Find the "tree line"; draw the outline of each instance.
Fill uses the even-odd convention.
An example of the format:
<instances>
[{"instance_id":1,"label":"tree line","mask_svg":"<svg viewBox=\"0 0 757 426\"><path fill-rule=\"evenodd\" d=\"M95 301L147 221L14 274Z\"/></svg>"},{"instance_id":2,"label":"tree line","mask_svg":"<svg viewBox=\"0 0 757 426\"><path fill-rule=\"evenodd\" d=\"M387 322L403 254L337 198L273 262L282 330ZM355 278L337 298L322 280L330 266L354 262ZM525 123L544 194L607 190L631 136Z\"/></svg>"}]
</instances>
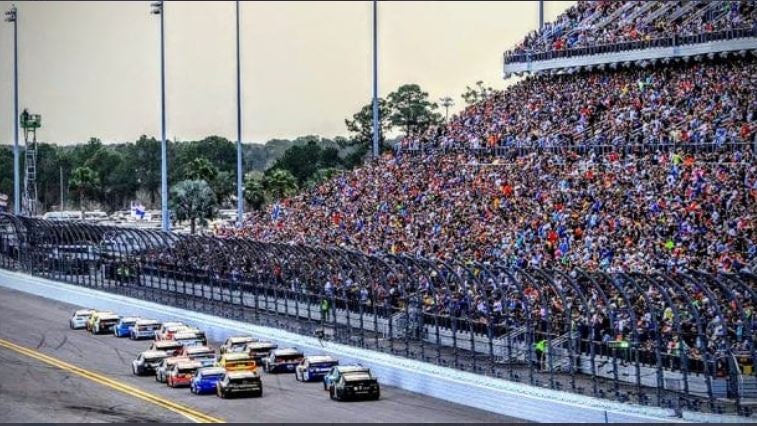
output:
<instances>
[{"instance_id":1,"label":"tree line","mask_svg":"<svg viewBox=\"0 0 757 426\"><path fill-rule=\"evenodd\" d=\"M160 201L160 140L144 135L132 143L104 144L100 139L92 138L87 143L65 146L43 143L38 144L37 159L37 178L40 207L44 211L60 208L62 182L65 208L116 210L127 208L131 200L139 200L150 208L158 208ZM345 121L348 137L325 138L310 135L291 140L274 139L262 144L243 144L243 162L245 169L244 196L249 209L260 209L267 203L295 194L301 189L311 187L341 171L359 166L370 151L372 144L372 103L368 103ZM168 141L169 182L171 186L173 214L180 220L203 221L214 216L218 207L234 207L236 192L236 144L218 135L195 141ZM380 115L379 130L380 150L387 150L395 141L386 138L393 131L401 137L413 133L418 133L442 122L439 106L430 100L428 94L418 84L403 84L379 102ZM0 151L0 193L12 194L13 186L12 146L1 146ZM475 88L468 87L462 98L469 104L480 101L491 91L478 82ZM21 155L23 174L25 156Z\"/></svg>"}]
</instances>

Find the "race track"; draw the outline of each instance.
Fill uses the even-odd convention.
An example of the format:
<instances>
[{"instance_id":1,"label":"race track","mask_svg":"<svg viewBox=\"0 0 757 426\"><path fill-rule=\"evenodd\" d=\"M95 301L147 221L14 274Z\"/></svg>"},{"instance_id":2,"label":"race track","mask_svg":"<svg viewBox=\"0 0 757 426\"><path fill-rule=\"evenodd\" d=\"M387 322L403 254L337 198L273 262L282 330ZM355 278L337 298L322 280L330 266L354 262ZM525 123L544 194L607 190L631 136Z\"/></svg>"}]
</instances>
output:
<instances>
[{"instance_id":1,"label":"race track","mask_svg":"<svg viewBox=\"0 0 757 426\"><path fill-rule=\"evenodd\" d=\"M0 365L3 371L0 389L0 422L142 422L146 421L183 422L193 419L191 413L197 412L230 422L438 422L454 423L475 422L521 422L516 417L506 417L386 386L382 387L381 401L343 402L329 401L320 383L298 383L291 374L275 375L263 374L264 397L259 399L220 400L213 395L195 397L186 389L170 389L148 377L131 376L130 363L150 343L146 341L136 342L111 336L93 336L86 332L69 330L67 321L73 311L79 307L42 298L0 287ZM136 396L131 387L150 394L157 403ZM50 357L71 365L70 371L56 367ZM86 368L88 378L71 372ZM27 349L21 349L13 349L14 344ZM217 347L219 342L209 342Z\"/></svg>"}]
</instances>

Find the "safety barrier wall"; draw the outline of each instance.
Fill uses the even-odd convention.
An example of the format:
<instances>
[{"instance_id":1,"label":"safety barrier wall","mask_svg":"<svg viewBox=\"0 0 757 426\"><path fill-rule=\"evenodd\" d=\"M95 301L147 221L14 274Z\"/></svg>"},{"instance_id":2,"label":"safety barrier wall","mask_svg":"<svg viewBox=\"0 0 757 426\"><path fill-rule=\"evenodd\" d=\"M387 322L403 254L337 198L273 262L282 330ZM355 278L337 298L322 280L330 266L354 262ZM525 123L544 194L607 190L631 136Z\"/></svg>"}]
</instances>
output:
<instances>
[{"instance_id":1,"label":"safety barrier wall","mask_svg":"<svg viewBox=\"0 0 757 426\"><path fill-rule=\"evenodd\" d=\"M19 273L0 270L0 286L83 307L94 307L164 320L180 318L203 328L211 340L222 340L230 334L248 333L286 345L296 346L308 353L326 353L338 357L343 363L358 362L371 368L381 383L476 408L538 422L562 422L568 420L576 422L658 422L681 421L674 414L673 410L621 403L575 394L521 384L465 372L382 353L329 342L272 328L222 318L71 285ZM693 421L701 419L720 422L743 422L744 418L717 415L702 417L700 412L693 414L683 411L683 419Z\"/></svg>"}]
</instances>

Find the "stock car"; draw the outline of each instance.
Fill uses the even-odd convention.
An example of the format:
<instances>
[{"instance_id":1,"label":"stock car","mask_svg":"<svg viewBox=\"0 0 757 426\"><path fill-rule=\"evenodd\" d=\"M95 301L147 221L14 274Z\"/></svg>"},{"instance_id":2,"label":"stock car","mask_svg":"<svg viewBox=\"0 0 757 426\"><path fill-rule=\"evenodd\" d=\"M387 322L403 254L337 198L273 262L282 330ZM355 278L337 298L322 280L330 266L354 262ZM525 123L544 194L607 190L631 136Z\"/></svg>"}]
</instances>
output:
<instances>
[{"instance_id":1,"label":"stock car","mask_svg":"<svg viewBox=\"0 0 757 426\"><path fill-rule=\"evenodd\" d=\"M137 321L130 332L130 340L151 339L155 338L156 332L161 328L161 324L159 321L146 319L142 319Z\"/></svg>"},{"instance_id":2,"label":"stock car","mask_svg":"<svg viewBox=\"0 0 757 426\"><path fill-rule=\"evenodd\" d=\"M217 383L223 378L226 372L223 368L217 367L207 367L199 369L192 379L190 385L190 392L197 395L216 392Z\"/></svg>"},{"instance_id":3,"label":"stock car","mask_svg":"<svg viewBox=\"0 0 757 426\"><path fill-rule=\"evenodd\" d=\"M297 365L301 362L304 357L304 353L296 348L287 348L283 349L272 350L268 357L264 358L264 370L268 373L290 372L294 372Z\"/></svg>"},{"instance_id":4,"label":"stock car","mask_svg":"<svg viewBox=\"0 0 757 426\"><path fill-rule=\"evenodd\" d=\"M186 327L183 323L174 321L163 323L159 330L155 332L155 340L168 340L181 328Z\"/></svg>"},{"instance_id":5,"label":"stock car","mask_svg":"<svg viewBox=\"0 0 757 426\"><path fill-rule=\"evenodd\" d=\"M223 368L227 371L256 371L257 365L255 361L246 353L224 353L216 363L217 366Z\"/></svg>"},{"instance_id":6,"label":"stock car","mask_svg":"<svg viewBox=\"0 0 757 426\"><path fill-rule=\"evenodd\" d=\"M369 399L378 400L380 397L380 388L377 379L369 373L359 372L342 374L332 387L330 391L330 398L335 399L339 401L351 399Z\"/></svg>"},{"instance_id":7,"label":"stock car","mask_svg":"<svg viewBox=\"0 0 757 426\"><path fill-rule=\"evenodd\" d=\"M370 369L362 366L358 364L350 365L338 366L332 367L330 371L323 377L323 383L325 391L330 391L334 383L339 380L342 374L357 373L370 373Z\"/></svg>"},{"instance_id":8,"label":"stock car","mask_svg":"<svg viewBox=\"0 0 757 426\"><path fill-rule=\"evenodd\" d=\"M184 346L201 346L205 345L205 339L200 336L193 331L179 331L174 334L167 340L162 341L171 341L180 342Z\"/></svg>"},{"instance_id":9,"label":"stock car","mask_svg":"<svg viewBox=\"0 0 757 426\"><path fill-rule=\"evenodd\" d=\"M155 370L162 360L170 355L163 351L153 351L149 350L141 353L138 356L132 363L132 374L139 376L155 372Z\"/></svg>"},{"instance_id":10,"label":"stock car","mask_svg":"<svg viewBox=\"0 0 757 426\"><path fill-rule=\"evenodd\" d=\"M190 386L193 376L197 370L204 366L199 362L190 360L188 361L181 361L173 365L166 375L166 382L167 386L172 388Z\"/></svg>"},{"instance_id":11,"label":"stock car","mask_svg":"<svg viewBox=\"0 0 757 426\"><path fill-rule=\"evenodd\" d=\"M133 327L139 319L138 317L122 317L113 329L113 332L116 337L126 337L130 336L131 331Z\"/></svg>"},{"instance_id":12,"label":"stock car","mask_svg":"<svg viewBox=\"0 0 757 426\"><path fill-rule=\"evenodd\" d=\"M221 398L228 398L232 396L245 395L249 395L261 398L263 390L262 382L258 373L249 371L237 371L235 372L229 372L225 373L222 379L217 382L216 387L217 396Z\"/></svg>"},{"instance_id":13,"label":"stock car","mask_svg":"<svg viewBox=\"0 0 757 426\"><path fill-rule=\"evenodd\" d=\"M244 351L248 353L256 362L259 366L262 363L264 358L268 357L271 351L277 349L278 345L272 342L268 341L259 341L257 342L252 342L247 344Z\"/></svg>"},{"instance_id":14,"label":"stock car","mask_svg":"<svg viewBox=\"0 0 757 426\"><path fill-rule=\"evenodd\" d=\"M96 311L93 309L76 310L69 321L69 325L71 329L82 329L86 328L86 324L89 319Z\"/></svg>"},{"instance_id":15,"label":"stock car","mask_svg":"<svg viewBox=\"0 0 757 426\"><path fill-rule=\"evenodd\" d=\"M166 378L168 371L170 371L176 363L183 361L191 361L188 357L175 356L171 356L162 360L155 370L155 379L157 382L164 383L166 382Z\"/></svg>"},{"instance_id":16,"label":"stock car","mask_svg":"<svg viewBox=\"0 0 757 426\"><path fill-rule=\"evenodd\" d=\"M324 355L317 355L313 356L308 356L302 359L302 361L295 367L295 379L298 381L302 381L307 382L317 380L322 380L325 375L331 370L331 368L339 364L338 360L330 356Z\"/></svg>"},{"instance_id":17,"label":"stock car","mask_svg":"<svg viewBox=\"0 0 757 426\"><path fill-rule=\"evenodd\" d=\"M94 311L90 317L87 320L85 324L85 328L86 330L91 332L93 326L98 317L105 314L114 314L114 312L110 311Z\"/></svg>"},{"instance_id":18,"label":"stock car","mask_svg":"<svg viewBox=\"0 0 757 426\"><path fill-rule=\"evenodd\" d=\"M102 314L97 317L90 330L91 334L104 334L112 332L113 329L120 320L119 316L115 314Z\"/></svg>"},{"instance_id":19,"label":"stock car","mask_svg":"<svg viewBox=\"0 0 757 426\"><path fill-rule=\"evenodd\" d=\"M244 352L247 344L258 341L259 340L251 336L245 336L232 336L228 337L224 343L219 347L220 356L228 352L233 353Z\"/></svg>"},{"instance_id":20,"label":"stock car","mask_svg":"<svg viewBox=\"0 0 757 426\"><path fill-rule=\"evenodd\" d=\"M194 361L200 362L203 367L209 367L214 366L215 362L215 351L211 347L205 346L184 346L182 350L178 354L178 356L184 356Z\"/></svg>"},{"instance_id":21,"label":"stock car","mask_svg":"<svg viewBox=\"0 0 757 426\"><path fill-rule=\"evenodd\" d=\"M183 350L184 346L182 342L170 341L153 341L148 349L149 350L158 350L167 352L171 356L178 356L181 351Z\"/></svg>"}]
</instances>

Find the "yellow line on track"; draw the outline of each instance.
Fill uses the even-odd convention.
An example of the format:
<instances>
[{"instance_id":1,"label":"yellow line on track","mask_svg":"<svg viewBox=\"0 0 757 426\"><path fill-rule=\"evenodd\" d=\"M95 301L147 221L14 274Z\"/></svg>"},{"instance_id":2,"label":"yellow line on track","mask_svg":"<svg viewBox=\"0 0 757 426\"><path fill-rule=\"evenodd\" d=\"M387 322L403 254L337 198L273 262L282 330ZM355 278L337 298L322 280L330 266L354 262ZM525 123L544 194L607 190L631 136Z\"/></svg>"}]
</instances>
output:
<instances>
[{"instance_id":1,"label":"yellow line on track","mask_svg":"<svg viewBox=\"0 0 757 426\"><path fill-rule=\"evenodd\" d=\"M223 419L210 416L185 405L170 401L159 396L109 378L103 375L78 367L29 348L15 344L4 339L0 339L0 346L24 355L60 369L77 375L115 390L151 403L184 416L194 422L201 423L225 423Z\"/></svg>"}]
</instances>

